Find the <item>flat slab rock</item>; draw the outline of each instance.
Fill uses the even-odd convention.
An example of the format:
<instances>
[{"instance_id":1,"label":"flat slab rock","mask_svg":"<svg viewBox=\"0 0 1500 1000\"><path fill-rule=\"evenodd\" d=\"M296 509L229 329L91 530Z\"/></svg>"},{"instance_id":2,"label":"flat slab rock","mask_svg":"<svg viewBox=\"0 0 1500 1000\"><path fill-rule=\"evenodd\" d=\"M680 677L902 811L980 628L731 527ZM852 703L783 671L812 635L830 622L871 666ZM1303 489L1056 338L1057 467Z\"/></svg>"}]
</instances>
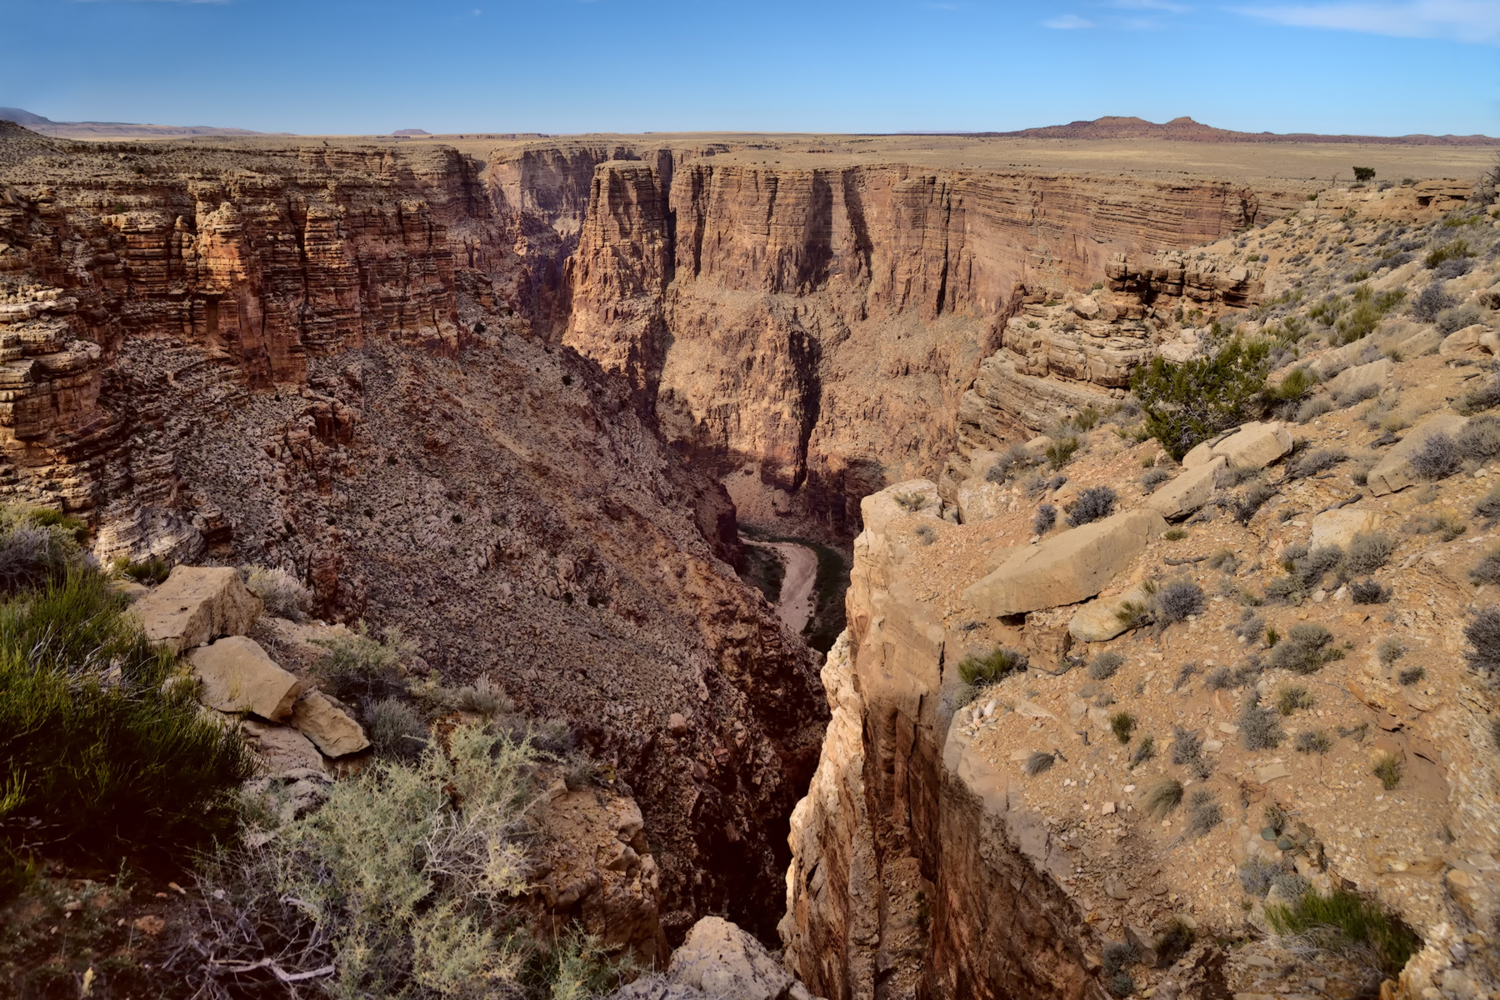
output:
<instances>
[{"instance_id":1,"label":"flat slab rock","mask_svg":"<svg viewBox=\"0 0 1500 1000\"><path fill-rule=\"evenodd\" d=\"M129 610L141 620L147 639L166 646L176 653L205 644L221 636L244 635L264 610L260 599L245 588L236 570L228 567L199 567L177 566L162 584L137 599Z\"/></svg>"},{"instance_id":2,"label":"flat slab rock","mask_svg":"<svg viewBox=\"0 0 1500 1000\"><path fill-rule=\"evenodd\" d=\"M1189 451L1183 458L1183 467L1191 469L1210 463L1215 457L1223 457L1229 469L1257 469L1266 467L1292 451L1293 437L1280 422L1264 422L1254 421L1245 424L1215 443L1204 442Z\"/></svg>"},{"instance_id":3,"label":"flat slab rock","mask_svg":"<svg viewBox=\"0 0 1500 1000\"><path fill-rule=\"evenodd\" d=\"M1378 511L1352 507L1319 513L1312 519L1312 532L1308 547L1315 548L1330 545L1346 548L1356 534L1373 531L1380 524L1380 515Z\"/></svg>"},{"instance_id":4,"label":"flat slab rock","mask_svg":"<svg viewBox=\"0 0 1500 1000\"><path fill-rule=\"evenodd\" d=\"M1144 550L1149 540L1167 529L1166 523L1160 512L1139 508L1060 533L1039 545L1016 547L996 570L963 591L964 600L978 612L991 618L1074 604L1097 595Z\"/></svg>"},{"instance_id":5,"label":"flat slab rock","mask_svg":"<svg viewBox=\"0 0 1500 1000\"><path fill-rule=\"evenodd\" d=\"M1227 460L1221 456L1212 456L1208 462L1186 470L1153 492L1145 501L1144 506L1156 511L1166 518L1176 518L1194 512L1209 501L1222 478L1227 467Z\"/></svg>"},{"instance_id":6,"label":"flat slab rock","mask_svg":"<svg viewBox=\"0 0 1500 1000\"><path fill-rule=\"evenodd\" d=\"M1369 472L1367 482L1372 495L1379 496L1398 491L1416 483L1417 478L1410 465L1410 459L1425 443L1430 437L1440 433L1453 437L1468 423L1467 418L1453 414L1439 414L1410 430L1403 439L1389 449L1379 463Z\"/></svg>"},{"instance_id":7,"label":"flat slab rock","mask_svg":"<svg viewBox=\"0 0 1500 1000\"><path fill-rule=\"evenodd\" d=\"M1086 642L1100 642L1109 640L1123 633L1128 626L1120 620L1119 613L1128 602L1145 606L1150 597L1140 585L1110 598L1097 600L1083 606L1074 614L1068 625L1068 631L1075 640Z\"/></svg>"},{"instance_id":8,"label":"flat slab rock","mask_svg":"<svg viewBox=\"0 0 1500 1000\"><path fill-rule=\"evenodd\" d=\"M209 645L192 650L187 657L199 682L199 700L209 707L222 712L248 712L272 722L285 721L292 716L294 704L305 689L302 681L276 664L256 642L242 636L228 636Z\"/></svg>"},{"instance_id":9,"label":"flat slab rock","mask_svg":"<svg viewBox=\"0 0 1500 1000\"><path fill-rule=\"evenodd\" d=\"M316 690L309 690L295 701L290 717L291 725L313 742L322 753L330 757L338 757L364 750L370 745L363 728L329 697Z\"/></svg>"}]
</instances>

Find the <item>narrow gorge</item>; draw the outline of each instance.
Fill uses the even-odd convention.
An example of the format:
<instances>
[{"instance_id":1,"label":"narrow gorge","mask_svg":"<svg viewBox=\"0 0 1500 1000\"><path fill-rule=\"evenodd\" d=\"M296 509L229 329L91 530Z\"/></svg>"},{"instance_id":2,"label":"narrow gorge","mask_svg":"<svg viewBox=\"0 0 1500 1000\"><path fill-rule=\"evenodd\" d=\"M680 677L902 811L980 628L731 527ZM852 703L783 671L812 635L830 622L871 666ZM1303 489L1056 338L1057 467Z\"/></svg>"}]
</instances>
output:
<instances>
[{"instance_id":1,"label":"narrow gorge","mask_svg":"<svg viewBox=\"0 0 1500 1000\"><path fill-rule=\"evenodd\" d=\"M95 558L280 567L307 584L319 619L399 629L413 643L412 679L497 685L530 718L564 726L615 798L640 805L627 861L549 871L548 911L659 967L703 916L726 916L772 947L809 992L827 1000L1120 996L1133 966L1147 998L1369 994L1354 959L1286 966L1240 944L1274 940L1262 901L1239 901L1240 869L1260 859L1308 885L1370 891L1422 935L1416 959L1373 987L1386 998L1477 997L1496 983L1495 772L1479 745L1494 691L1462 679L1460 618L1478 597L1463 568L1412 541L1404 566L1441 579L1440 605L1399 589L1395 608L1441 694L1411 703L1373 650L1392 624L1309 581L1306 605L1275 605L1288 627L1336 609L1349 656L1315 697L1345 727L1428 782L1420 846L1391 826L1377 874L1335 855L1363 808L1341 785L1319 806L1277 800L1290 765L1238 751L1234 687L1186 679L1273 649L1237 635L1239 586L1320 542L1319 516L1361 513L1360 531L1419 517L1411 492L1349 497L1286 464L1285 499L1239 521L1228 492L1321 446L1352 450L1398 409L1380 395L1408 385L1405 430L1469 390L1451 357L1494 353L1493 220L1481 212L1466 245L1484 265L1452 277L1448 308L1475 308L1472 336L1456 346L1404 310L1432 278L1419 258L1444 242L1443 220L1469 210L1473 178L1425 177L1385 190L1188 171L945 165L844 145L652 136L483 143L231 140L79 144L0 124L0 495L84 518ZM1267 458L1225 433L1177 461L1152 440L1127 389L1142 365L1201 358L1223 326L1279 345L1277 382L1304 355L1325 379L1383 364L1380 385L1354 402L1381 410L1369 432L1343 408L1320 425L1277 411ZM1218 743L1223 849L1140 807L1107 709L1118 702L1159 741ZM851 559L847 594L829 598L817 552L801 547L796 577L814 618L776 607L740 578L753 538L806 540ZM1223 588L1188 617L1112 630L1116 611L1180 573ZM1400 289L1383 314L1341 346L1329 315L1326 347L1286 338L1324 293L1350 303ZM1110 534L1069 552L1039 517L1110 484ZM805 641L830 600L843 600L848 626L825 658ZM987 688L963 673L998 649L1030 665ZM1263 807L1294 816L1260 844ZM1129 660L1117 678L1084 663L1109 653ZM1047 756L1054 789L1033 787L1035 754ZM1438 503L1473 506L1456 476ZM1393 266L1398 227L1417 243ZM1076 624L1110 600L1102 629ZM1181 926L1188 943L1174 955L1163 935Z\"/></svg>"}]
</instances>

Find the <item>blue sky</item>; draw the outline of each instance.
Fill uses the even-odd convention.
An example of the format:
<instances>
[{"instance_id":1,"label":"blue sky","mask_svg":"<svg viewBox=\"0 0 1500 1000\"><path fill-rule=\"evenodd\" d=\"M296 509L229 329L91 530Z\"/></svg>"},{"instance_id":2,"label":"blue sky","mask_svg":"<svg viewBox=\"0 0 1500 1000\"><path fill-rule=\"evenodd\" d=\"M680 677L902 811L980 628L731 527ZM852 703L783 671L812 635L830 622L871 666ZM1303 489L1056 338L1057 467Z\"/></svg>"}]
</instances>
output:
<instances>
[{"instance_id":1,"label":"blue sky","mask_svg":"<svg viewBox=\"0 0 1500 1000\"><path fill-rule=\"evenodd\" d=\"M217 125L305 133L384 133L411 126L434 132L760 130L809 131L1005 130L1118 114L1163 121L1182 114L1227 129L1348 133L1500 133L1500 0L1333 2L1322 0L1240 0L1229 5L1182 0L1084 0L1027 4L989 0L484 0L411 2L332 0L0 0L0 22L8 38L0 68L0 103L58 119Z\"/></svg>"}]
</instances>

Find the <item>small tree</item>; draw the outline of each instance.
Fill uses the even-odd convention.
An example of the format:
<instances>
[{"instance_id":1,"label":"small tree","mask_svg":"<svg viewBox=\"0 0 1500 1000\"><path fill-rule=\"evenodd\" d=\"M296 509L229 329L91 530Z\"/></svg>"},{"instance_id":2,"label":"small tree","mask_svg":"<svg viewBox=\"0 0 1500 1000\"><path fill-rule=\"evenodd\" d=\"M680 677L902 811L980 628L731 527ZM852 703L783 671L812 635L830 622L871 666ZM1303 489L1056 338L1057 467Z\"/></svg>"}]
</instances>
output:
<instances>
[{"instance_id":1,"label":"small tree","mask_svg":"<svg viewBox=\"0 0 1500 1000\"><path fill-rule=\"evenodd\" d=\"M1357 183L1367 183L1375 178L1376 172L1374 168L1367 167L1355 166L1353 170Z\"/></svg>"},{"instance_id":2,"label":"small tree","mask_svg":"<svg viewBox=\"0 0 1500 1000\"><path fill-rule=\"evenodd\" d=\"M1269 366L1269 345L1264 342L1247 343L1237 336L1208 356L1176 364L1159 356L1133 374L1130 387L1146 414L1146 429L1176 461L1197 444L1244 421L1257 406L1264 389Z\"/></svg>"}]
</instances>

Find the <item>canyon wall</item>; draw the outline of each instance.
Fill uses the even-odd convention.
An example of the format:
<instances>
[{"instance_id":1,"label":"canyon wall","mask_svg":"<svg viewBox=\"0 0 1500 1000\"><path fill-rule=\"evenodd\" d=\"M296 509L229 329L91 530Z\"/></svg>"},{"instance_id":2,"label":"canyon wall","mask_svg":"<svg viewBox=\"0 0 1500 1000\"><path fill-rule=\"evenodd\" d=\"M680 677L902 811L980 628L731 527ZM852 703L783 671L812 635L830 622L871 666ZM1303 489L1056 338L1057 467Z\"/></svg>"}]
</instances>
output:
<instances>
[{"instance_id":1,"label":"canyon wall","mask_svg":"<svg viewBox=\"0 0 1500 1000\"><path fill-rule=\"evenodd\" d=\"M1296 205L1295 195L1212 181L1164 181L1010 172L917 169L898 165L803 169L719 163L712 156L668 159L601 162L571 268L572 308L563 340L645 390L667 439L719 473L753 520L795 514L840 538L858 531L858 499L894 479L935 472L955 442L957 404L1030 292L1036 300L1106 279L1112 262L1210 241Z\"/></svg>"},{"instance_id":2,"label":"canyon wall","mask_svg":"<svg viewBox=\"0 0 1500 1000\"><path fill-rule=\"evenodd\" d=\"M663 444L624 381L538 335L504 300L525 219L497 214L481 165L448 150L74 146L0 126L0 496L65 509L90 521L96 556L280 565L313 588L318 616L402 628L418 649L412 679L453 686L490 676L557 740L587 749L605 779L624 785L640 801L658 881L662 926L673 942L703 913L725 913L768 937L781 910L786 818L812 770L826 714L812 655L732 569L740 554L733 507L722 488ZM568 160L542 160L527 199L567 205ZM536 302L546 305L546 268L535 271ZM565 239L553 228L527 238Z\"/></svg>"}]
</instances>

